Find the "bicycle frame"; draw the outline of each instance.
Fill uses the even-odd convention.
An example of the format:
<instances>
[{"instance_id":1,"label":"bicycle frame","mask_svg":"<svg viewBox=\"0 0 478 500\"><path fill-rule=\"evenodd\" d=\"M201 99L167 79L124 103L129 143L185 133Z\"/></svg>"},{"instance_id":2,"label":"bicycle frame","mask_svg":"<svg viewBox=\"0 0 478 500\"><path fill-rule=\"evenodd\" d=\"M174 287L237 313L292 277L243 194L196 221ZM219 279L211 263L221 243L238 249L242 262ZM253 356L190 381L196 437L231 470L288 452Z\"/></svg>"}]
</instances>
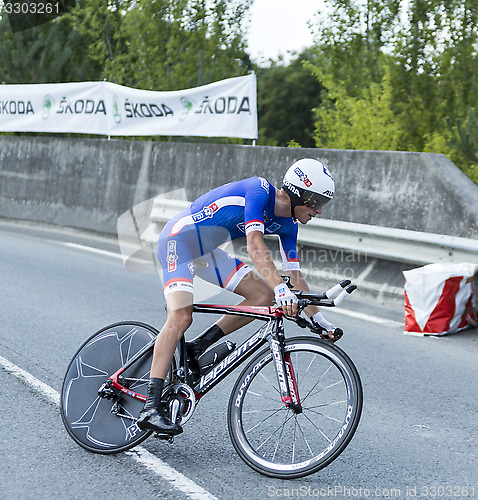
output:
<instances>
[{"instance_id":1,"label":"bicycle frame","mask_svg":"<svg viewBox=\"0 0 478 500\"><path fill-rule=\"evenodd\" d=\"M196 383L192 384L188 370L184 336L181 340L179 349L180 355L180 364L179 369L183 369L185 379L193 388L197 401L232 372L238 366L269 341L274 360L282 399L286 406L290 407L296 412L301 412L297 386L290 357L283 349L285 338L283 324L284 312L277 307L261 306L223 306L208 304L201 305L193 304L193 312L235 315L265 321L267 322L255 333L199 379ZM153 339L124 365L110 377L100 390L109 390L113 388L129 396L145 402L147 397L123 386L119 380L121 374L141 358L152 351L156 339Z\"/></svg>"}]
</instances>

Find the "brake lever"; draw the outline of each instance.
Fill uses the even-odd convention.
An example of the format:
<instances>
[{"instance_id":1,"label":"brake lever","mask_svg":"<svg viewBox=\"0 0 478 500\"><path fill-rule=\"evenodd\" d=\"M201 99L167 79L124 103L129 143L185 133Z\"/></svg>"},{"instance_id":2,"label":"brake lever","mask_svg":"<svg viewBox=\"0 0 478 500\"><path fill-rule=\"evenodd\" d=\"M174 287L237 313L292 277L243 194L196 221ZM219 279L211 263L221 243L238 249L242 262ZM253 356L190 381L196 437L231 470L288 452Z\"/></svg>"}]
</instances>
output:
<instances>
[{"instance_id":1,"label":"brake lever","mask_svg":"<svg viewBox=\"0 0 478 500\"><path fill-rule=\"evenodd\" d=\"M310 322L305 319L299 316L295 316L297 317L288 317L286 318L293 321L301 328L310 328Z\"/></svg>"},{"instance_id":2,"label":"brake lever","mask_svg":"<svg viewBox=\"0 0 478 500\"><path fill-rule=\"evenodd\" d=\"M342 337L344 333L342 329L338 327L335 328L333 332L333 337L335 338L330 338L327 334L327 330L319 325L316 326L316 325L312 323L313 327L311 330L320 335L321 339L326 340L333 343L337 342Z\"/></svg>"},{"instance_id":3,"label":"brake lever","mask_svg":"<svg viewBox=\"0 0 478 500\"><path fill-rule=\"evenodd\" d=\"M314 333L320 335L322 339L334 343L342 337L344 332L341 328L335 328L334 333L334 337L333 339L323 334L328 332L325 329L319 325L312 322L300 316L294 317L287 317L285 318L294 322L301 328L308 328ZM330 305L332 306L335 304L331 303Z\"/></svg>"}]
</instances>

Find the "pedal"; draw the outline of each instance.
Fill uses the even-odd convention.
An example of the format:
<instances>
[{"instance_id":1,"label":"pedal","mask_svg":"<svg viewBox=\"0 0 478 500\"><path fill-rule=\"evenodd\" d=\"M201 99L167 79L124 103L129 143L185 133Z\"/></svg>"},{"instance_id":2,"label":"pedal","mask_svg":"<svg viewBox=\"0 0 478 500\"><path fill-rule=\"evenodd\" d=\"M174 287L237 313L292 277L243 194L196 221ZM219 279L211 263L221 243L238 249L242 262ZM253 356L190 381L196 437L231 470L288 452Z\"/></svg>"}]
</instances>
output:
<instances>
[{"instance_id":1,"label":"pedal","mask_svg":"<svg viewBox=\"0 0 478 500\"><path fill-rule=\"evenodd\" d=\"M166 434L155 432L154 431L153 437L158 439L167 441L169 444L173 444L174 442L174 436L168 435L170 434Z\"/></svg>"}]
</instances>

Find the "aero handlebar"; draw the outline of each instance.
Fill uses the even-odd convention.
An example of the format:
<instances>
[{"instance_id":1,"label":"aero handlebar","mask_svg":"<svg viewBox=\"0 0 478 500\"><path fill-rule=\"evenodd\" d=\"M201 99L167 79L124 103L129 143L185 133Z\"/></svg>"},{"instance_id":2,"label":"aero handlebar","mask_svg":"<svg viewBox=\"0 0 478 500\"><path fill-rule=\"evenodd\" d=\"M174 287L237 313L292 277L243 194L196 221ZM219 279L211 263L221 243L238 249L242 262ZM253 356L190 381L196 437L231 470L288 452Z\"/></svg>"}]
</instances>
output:
<instances>
[{"instance_id":1,"label":"aero handlebar","mask_svg":"<svg viewBox=\"0 0 478 500\"><path fill-rule=\"evenodd\" d=\"M313 305L329 307L334 307L338 305L358 287L352 284L350 280L346 279L335 285L324 293L318 294L300 291L293 291L298 299L300 311L309 305Z\"/></svg>"}]
</instances>

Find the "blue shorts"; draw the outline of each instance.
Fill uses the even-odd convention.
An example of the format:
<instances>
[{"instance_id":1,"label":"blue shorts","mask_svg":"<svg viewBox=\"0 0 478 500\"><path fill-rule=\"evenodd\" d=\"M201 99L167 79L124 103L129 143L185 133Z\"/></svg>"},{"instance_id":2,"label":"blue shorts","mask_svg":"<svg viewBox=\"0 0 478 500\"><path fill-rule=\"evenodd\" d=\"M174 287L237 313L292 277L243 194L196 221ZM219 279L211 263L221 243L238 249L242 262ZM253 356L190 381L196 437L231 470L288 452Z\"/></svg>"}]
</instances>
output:
<instances>
[{"instance_id":1,"label":"blue shorts","mask_svg":"<svg viewBox=\"0 0 478 500\"><path fill-rule=\"evenodd\" d=\"M166 297L174 291L187 291L194 294L193 281L194 276L233 292L244 276L252 270L249 266L225 251L218 248L211 252L203 255L198 255L197 249L187 241L177 238L164 238L160 237L158 241L157 254L162 270L163 290Z\"/></svg>"}]
</instances>

